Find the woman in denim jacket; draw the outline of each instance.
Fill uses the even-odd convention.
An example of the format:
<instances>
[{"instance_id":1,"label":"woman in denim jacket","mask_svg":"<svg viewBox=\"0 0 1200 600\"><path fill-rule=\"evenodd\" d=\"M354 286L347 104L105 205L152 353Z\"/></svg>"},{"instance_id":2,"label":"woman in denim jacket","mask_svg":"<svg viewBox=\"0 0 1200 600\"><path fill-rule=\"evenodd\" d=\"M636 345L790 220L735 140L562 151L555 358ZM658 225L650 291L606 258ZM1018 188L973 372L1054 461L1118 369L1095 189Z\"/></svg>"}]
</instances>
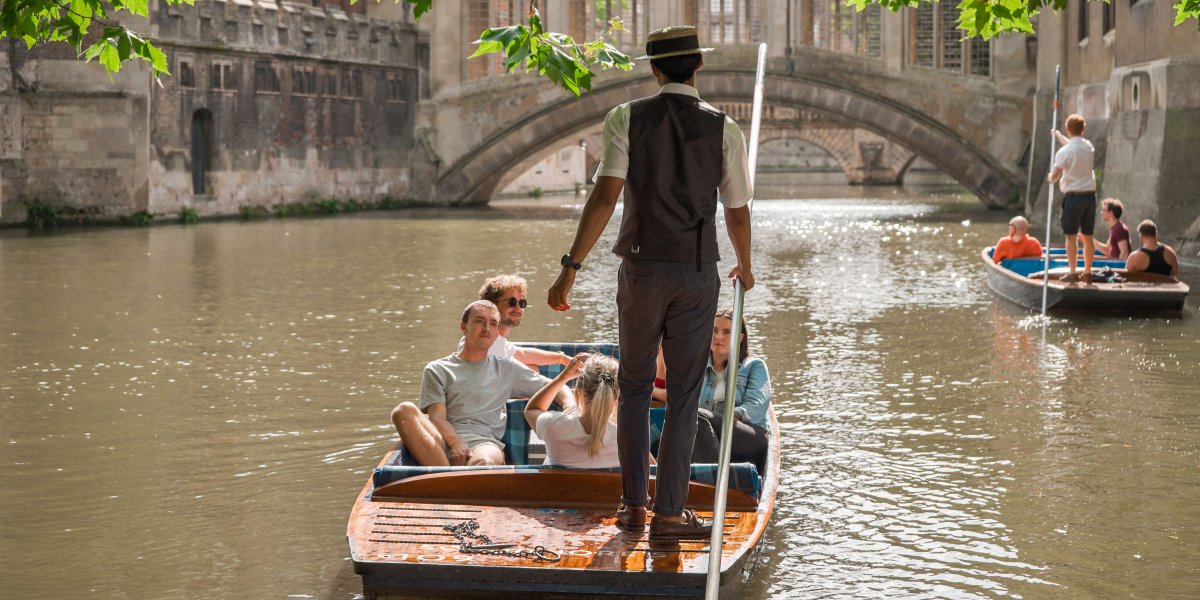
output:
<instances>
[{"instance_id":1,"label":"woman in denim jacket","mask_svg":"<svg viewBox=\"0 0 1200 600\"><path fill-rule=\"evenodd\" d=\"M765 462L770 432L768 412L771 396L771 386L766 365L761 359L749 356L747 328L743 319L741 336L740 355L736 371L737 381L731 456L733 462L753 462L762 470ZM697 435L693 455L693 463L717 463L719 456L719 436L721 432L732 325L732 309L725 308L718 311L715 317L709 362L701 391Z\"/></svg>"}]
</instances>

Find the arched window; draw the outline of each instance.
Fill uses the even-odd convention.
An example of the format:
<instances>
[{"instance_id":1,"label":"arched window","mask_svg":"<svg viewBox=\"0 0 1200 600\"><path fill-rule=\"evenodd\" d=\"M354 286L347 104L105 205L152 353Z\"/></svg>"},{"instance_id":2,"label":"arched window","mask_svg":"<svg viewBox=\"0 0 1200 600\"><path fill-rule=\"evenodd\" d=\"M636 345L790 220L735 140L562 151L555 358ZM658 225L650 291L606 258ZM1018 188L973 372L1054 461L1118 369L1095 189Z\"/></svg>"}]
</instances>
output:
<instances>
[{"instance_id":1,"label":"arched window","mask_svg":"<svg viewBox=\"0 0 1200 600\"><path fill-rule=\"evenodd\" d=\"M213 145L213 116L207 109L199 109L193 113L191 125L191 150L190 159L194 195L202 195L208 193L206 182L206 176L211 164L211 156Z\"/></svg>"}]
</instances>

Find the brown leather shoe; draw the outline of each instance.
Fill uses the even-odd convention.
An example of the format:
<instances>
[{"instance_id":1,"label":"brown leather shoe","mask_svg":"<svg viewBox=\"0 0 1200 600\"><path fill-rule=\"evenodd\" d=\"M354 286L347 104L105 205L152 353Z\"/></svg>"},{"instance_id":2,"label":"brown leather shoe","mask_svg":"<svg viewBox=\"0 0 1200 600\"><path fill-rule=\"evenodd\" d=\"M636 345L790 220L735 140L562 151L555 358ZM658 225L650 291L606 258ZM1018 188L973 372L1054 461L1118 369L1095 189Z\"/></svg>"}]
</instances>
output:
<instances>
[{"instance_id":1,"label":"brown leather shoe","mask_svg":"<svg viewBox=\"0 0 1200 600\"><path fill-rule=\"evenodd\" d=\"M647 515L647 510L645 506L632 506L620 504L616 513L617 519L617 527L623 531L640 533L645 530Z\"/></svg>"},{"instance_id":2,"label":"brown leather shoe","mask_svg":"<svg viewBox=\"0 0 1200 600\"><path fill-rule=\"evenodd\" d=\"M669 540L707 538L711 536L712 528L712 521L698 517L693 511L684 509L683 513L684 521L673 521L656 516L652 521L650 527L650 539L655 540Z\"/></svg>"}]
</instances>

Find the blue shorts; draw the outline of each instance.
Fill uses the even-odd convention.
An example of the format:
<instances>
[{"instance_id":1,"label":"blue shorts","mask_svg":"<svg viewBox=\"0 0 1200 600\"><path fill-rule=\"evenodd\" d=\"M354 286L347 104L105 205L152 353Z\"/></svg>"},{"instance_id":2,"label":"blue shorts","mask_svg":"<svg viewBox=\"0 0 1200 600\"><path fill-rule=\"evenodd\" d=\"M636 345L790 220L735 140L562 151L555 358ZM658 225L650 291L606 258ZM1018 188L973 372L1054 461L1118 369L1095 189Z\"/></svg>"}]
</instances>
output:
<instances>
[{"instance_id":1,"label":"blue shorts","mask_svg":"<svg viewBox=\"0 0 1200 600\"><path fill-rule=\"evenodd\" d=\"M1094 191L1084 193L1072 193L1063 197L1060 223L1063 233L1068 236L1080 233L1090 236L1094 234L1096 203L1096 195Z\"/></svg>"}]
</instances>

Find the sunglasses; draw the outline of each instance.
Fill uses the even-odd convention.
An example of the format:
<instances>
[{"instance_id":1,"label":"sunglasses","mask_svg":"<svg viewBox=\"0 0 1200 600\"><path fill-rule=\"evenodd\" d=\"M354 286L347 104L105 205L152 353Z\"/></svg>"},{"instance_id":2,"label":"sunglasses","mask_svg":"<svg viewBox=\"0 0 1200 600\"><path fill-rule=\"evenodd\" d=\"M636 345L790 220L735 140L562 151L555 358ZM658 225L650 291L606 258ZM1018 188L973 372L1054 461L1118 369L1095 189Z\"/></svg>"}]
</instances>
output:
<instances>
[{"instance_id":1,"label":"sunglasses","mask_svg":"<svg viewBox=\"0 0 1200 600\"><path fill-rule=\"evenodd\" d=\"M519 306L521 309L525 309L528 304L526 299L518 299L514 297L510 297L507 301L507 306L511 308Z\"/></svg>"}]
</instances>

